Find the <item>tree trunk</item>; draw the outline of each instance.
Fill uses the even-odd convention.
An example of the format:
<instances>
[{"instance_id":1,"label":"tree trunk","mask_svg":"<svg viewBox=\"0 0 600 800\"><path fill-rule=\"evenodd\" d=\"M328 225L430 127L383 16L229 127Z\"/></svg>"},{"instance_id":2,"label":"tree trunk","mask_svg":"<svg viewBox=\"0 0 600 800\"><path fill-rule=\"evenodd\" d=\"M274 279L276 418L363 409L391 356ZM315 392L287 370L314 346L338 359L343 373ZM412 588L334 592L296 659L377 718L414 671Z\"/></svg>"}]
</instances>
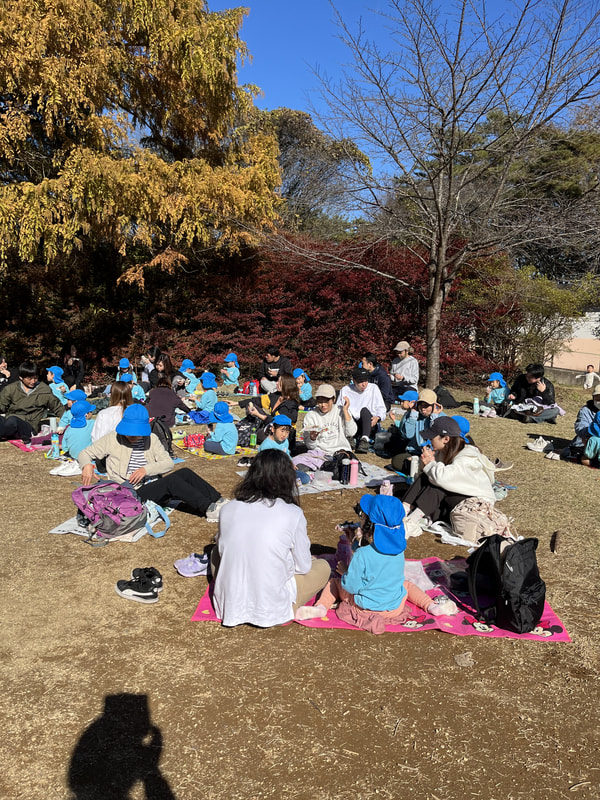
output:
<instances>
[{"instance_id":1,"label":"tree trunk","mask_svg":"<svg viewBox=\"0 0 600 800\"><path fill-rule=\"evenodd\" d=\"M441 316L443 301L443 292L439 290L433 293L429 301L427 309L426 352L426 368L427 372L426 387L434 390L438 385L440 381L440 332Z\"/></svg>"}]
</instances>

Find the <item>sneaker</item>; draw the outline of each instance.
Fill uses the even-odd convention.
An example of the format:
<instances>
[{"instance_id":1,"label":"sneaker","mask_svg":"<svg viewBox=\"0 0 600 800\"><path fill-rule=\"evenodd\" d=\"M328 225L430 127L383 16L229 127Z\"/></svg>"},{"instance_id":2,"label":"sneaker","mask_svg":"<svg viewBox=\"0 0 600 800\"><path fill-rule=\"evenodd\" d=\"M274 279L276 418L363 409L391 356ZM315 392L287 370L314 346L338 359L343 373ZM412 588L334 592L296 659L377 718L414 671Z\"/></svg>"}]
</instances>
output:
<instances>
[{"instance_id":1,"label":"sneaker","mask_svg":"<svg viewBox=\"0 0 600 800\"><path fill-rule=\"evenodd\" d=\"M119 580L115 587L116 593L123 598L147 604L158 602L158 588L145 578L140 577L134 580L127 581L125 580Z\"/></svg>"},{"instance_id":2,"label":"sneaker","mask_svg":"<svg viewBox=\"0 0 600 800\"><path fill-rule=\"evenodd\" d=\"M493 462L494 467L495 471L506 471L512 469L514 465L513 462L503 462L497 457Z\"/></svg>"},{"instance_id":3,"label":"sneaker","mask_svg":"<svg viewBox=\"0 0 600 800\"><path fill-rule=\"evenodd\" d=\"M219 521L220 510L225 504L230 501L226 498L222 497L215 502L210 505L206 512L206 518L208 522L213 522L215 523Z\"/></svg>"},{"instance_id":4,"label":"sneaker","mask_svg":"<svg viewBox=\"0 0 600 800\"><path fill-rule=\"evenodd\" d=\"M248 467L252 464L252 459L249 457L245 456L238 460L237 465L237 466L242 467Z\"/></svg>"},{"instance_id":5,"label":"sneaker","mask_svg":"<svg viewBox=\"0 0 600 800\"><path fill-rule=\"evenodd\" d=\"M537 452L544 452L546 448L552 448L552 443L546 440L541 436L536 439L532 441L527 442L526 445L527 449Z\"/></svg>"},{"instance_id":6,"label":"sneaker","mask_svg":"<svg viewBox=\"0 0 600 800\"><path fill-rule=\"evenodd\" d=\"M458 609L455 602L444 595L440 595L435 597L426 611L434 616L451 616L458 613Z\"/></svg>"},{"instance_id":7,"label":"sneaker","mask_svg":"<svg viewBox=\"0 0 600 800\"><path fill-rule=\"evenodd\" d=\"M410 514L404 519L405 537L406 539L419 536L423 533L424 528L428 527L431 523L431 519L425 516L421 516L417 519L414 514Z\"/></svg>"},{"instance_id":8,"label":"sneaker","mask_svg":"<svg viewBox=\"0 0 600 800\"><path fill-rule=\"evenodd\" d=\"M155 567L148 567L146 568L136 568L132 570L131 578L134 580L145 579L157 588L157 592L161 592L163 589L163 579L161 574Z\"/></svg>"},{"instance_id":9,"label":"sneaker","mask_svg":"<svg viewBox=\"0 0 600 800\"><path fill-rule=\"evenodd\" d=\"M552 460L560 460L560 455L558 452L554 451L549 451L545 456L545 458Z\"/></svg>"},{"instance_id":10,"label":"sneaker","mask_svg":"<svg viewBox=\"0 0 600 800\"><path fill-rule=\"evenodd\" d=\"M485 407L480 410L480 416L483 417L489 417L490 415L491 409L487 407Z\"/></svg>"},{"instance_id":11,"label":"sneaker","mask_svg":"<svg viewBox=\"0 0 600 800\"><path fill-rule=\"evenodd\" d=\"M192 553L191 555L186 558L180 559L174 562L174 566L178 573L184 577L193 577L207 575L209 564L209 557L205 554Z\"/></svg>"},{"instance_id":12,"label":"sneaker","mask_svg":"<svg viewBox=\"0 0 600 800\"><path fill-rule=\"evenodd\" d=\"M354 453L365 454L369 452L369 441L366 437L361 437L355 448Z\"/></svg>"},{"instance_id":13,"label":"sneaker","mask_svg":"<svg viewBox=\"0 0 600 800\"><path fill-rule=\"evenodd\" d=\"M64 477L69 477L81 475L82 471L78 464L78 462L74 461L67 461L62 464L55 472L53 469L52 474Z\"/></svg>"}]
</instances>

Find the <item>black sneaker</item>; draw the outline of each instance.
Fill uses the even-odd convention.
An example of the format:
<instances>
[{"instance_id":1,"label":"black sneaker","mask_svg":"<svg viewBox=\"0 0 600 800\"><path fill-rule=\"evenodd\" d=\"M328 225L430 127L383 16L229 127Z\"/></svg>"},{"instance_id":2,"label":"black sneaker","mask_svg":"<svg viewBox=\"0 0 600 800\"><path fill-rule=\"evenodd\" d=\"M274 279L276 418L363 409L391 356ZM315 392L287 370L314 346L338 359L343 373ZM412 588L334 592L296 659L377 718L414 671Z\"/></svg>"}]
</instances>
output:
<instances>
[{"instance_id":1,"label":"black sneaker","mask_svg":"<svg viewBox=\"0 0 600 800\"><path fill-rule=\"evenodd\" d=\"M163 588L163 579L161 574L155 567L148 567L144 568L136 568L132 570L131 580L146 579L157 588L158 592L161 592Z\"/></svg>"},{"instance_id":2,"label":"black sneaker","mask_svg":"<svg viewBox=\"0 0 600 800\"><path fill-rule=\"evenodd\" d=\"M354 452L360 454L365 454L369 452L369 439L361 438L358 442L355 447Z\"/></svg>"},{"instance_id":3,"label":"black sneaker","mask_svg":"<svg viewBox=\"0 0 600 800\"><path fill-rule=\"evenodd\" d=\"M131 581L122 580L118 581L115 587L117 594L124 598L147 604L155 603L159 600L157 587L153 585L146 578L139 578Z\"/></svg>"}]
</instances>

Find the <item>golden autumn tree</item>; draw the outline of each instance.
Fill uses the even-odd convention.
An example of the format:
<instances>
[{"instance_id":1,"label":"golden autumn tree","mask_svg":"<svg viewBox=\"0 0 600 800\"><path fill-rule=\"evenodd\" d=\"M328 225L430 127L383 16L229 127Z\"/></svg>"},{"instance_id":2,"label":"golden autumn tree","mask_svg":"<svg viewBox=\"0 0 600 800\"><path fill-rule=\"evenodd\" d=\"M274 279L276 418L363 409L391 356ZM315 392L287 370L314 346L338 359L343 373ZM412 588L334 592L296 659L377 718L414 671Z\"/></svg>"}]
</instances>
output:
<instances>
[{"instance_id":1,"label":"golden autumn tree","mask_svg":"<svg viewBox=\"0 0 600 800\"><path fill-rule=\"evenodd\" d=\"M245 9L211 13L201 0L6 0L0 6L0 270L10 263L43 260L50 264L90 242L108 244L123 256L124 278L143 282L143 267L150 262L169 268L199 250L237 248L250 241L250 233L269 225L276 216L275 188L279 182L276 138L245 126L257 89L237 83L237 60L248 55L239 33Z\"/></svg>"}]
</instances>

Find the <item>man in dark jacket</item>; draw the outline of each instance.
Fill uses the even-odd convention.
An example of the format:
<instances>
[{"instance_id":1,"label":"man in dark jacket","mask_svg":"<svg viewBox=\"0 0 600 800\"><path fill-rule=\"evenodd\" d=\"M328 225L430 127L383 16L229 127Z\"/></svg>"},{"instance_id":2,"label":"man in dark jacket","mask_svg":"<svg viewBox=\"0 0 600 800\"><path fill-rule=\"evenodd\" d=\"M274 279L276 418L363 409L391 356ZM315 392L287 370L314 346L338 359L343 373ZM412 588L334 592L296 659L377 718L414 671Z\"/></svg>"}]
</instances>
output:
<instances>
[{"instance_id":1,"label":"man in dark jacket","mask_svg":"<svg viewBox=\"0 0 600 800\"><path fill-rule=\"evenodd\" d=\"M377 357L374 353L365 353L362 359L362 366L369 374L368 382L378 386L385 403L388 412L395 399L395 393L392 387L391 380L387 372L379 363Z\"/></svg>"},{"instance_id":2,"label":"man in dark jacket","mask_svg":"<svg viewBox=\"0 0 600 800\"><path fill-rule=\"evenodd\" d=\"M265 351L264 359L260 368L259 375L260 385L263 392L269 393L277 391L277 382L279 375L283 373L292 375L293 371L292 365L289 358L280 355L279 349L274 346L268 346Z\"/></svg>"},{"instance_id":3,"label":"man in dark jacket","mask_svg":"<svg viewBox=\"0 0 600 800\"><path fill-rule=\"evenodd\" d=\"M7 415L0 418L0 439L8 439L17 438L22 439L25 443L29 443L33 434L38 432L43 418L47 415L48 409L53 416L60 418L64 411L64 406L52 392L48 385L38 382L38 369L32 362L23 362L19 368L19 380L9 384L0 392L0 413Z\"/></svg>"},{"instance_id":4,"label":"man in dark jacket","mask_svg":"<svg viewBox=\"0 0 600 800\"><path fill-rule=\"evenodd\" d=\"M554 385L544 377L544 365L532 363L525 368L525 372L517 377L507 398L515 404L525 403L533 398L539 398L541 406L556 406ZM548 422L555 424L560 410L556 407L551 408L544 408L540 411L530 412L523 412L511 411L511 417L520 419L524 422L533 422L537 423Z\"/></svg>"}]
</instances>

